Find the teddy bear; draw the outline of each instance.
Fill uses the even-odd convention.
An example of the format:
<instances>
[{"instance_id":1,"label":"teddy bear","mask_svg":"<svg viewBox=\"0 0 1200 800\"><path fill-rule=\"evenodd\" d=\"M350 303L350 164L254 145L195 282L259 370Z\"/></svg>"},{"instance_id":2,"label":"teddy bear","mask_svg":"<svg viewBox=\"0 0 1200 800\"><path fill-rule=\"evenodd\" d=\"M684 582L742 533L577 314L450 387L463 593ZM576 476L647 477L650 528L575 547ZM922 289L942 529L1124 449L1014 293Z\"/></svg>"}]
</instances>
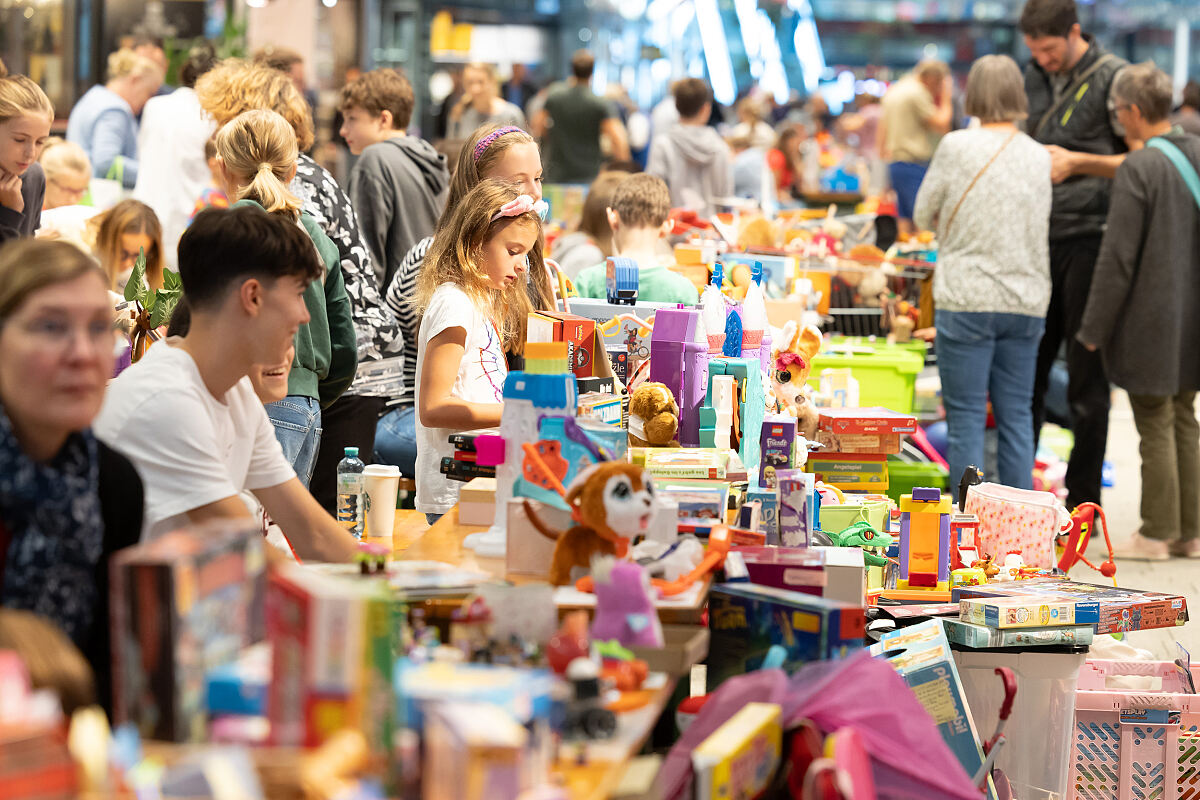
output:
<instances>
[{"instance_id":1,"label":"teddy bear","mask_svg":"<svg viewBox=\"0 0 1200 800\"><path fill-rule=\"evenodd\" d=\"M820 331L812 325L802 327L792 319L783 326L780 337L773 343L771 383L773 392L780 406L780 411L797 419L797 433L809 440L816 440L819 413L813 401L813 393L807 382L811 372L812 360L820 350L822 343Z\"/></svg>"},{"instance_id":2,"label":"teddy bear","mask_svg":"<svg viewBox=\"0 0 1200 800\"><path fill-rule=\"evenodd\" d=\"M663 447L678 446L674 440L679 426L679 410L675 399L670 389L663 383L645 382L634 391L629 404L629 442L631 446L644 447Z\"/></svg>"}]
</instances>

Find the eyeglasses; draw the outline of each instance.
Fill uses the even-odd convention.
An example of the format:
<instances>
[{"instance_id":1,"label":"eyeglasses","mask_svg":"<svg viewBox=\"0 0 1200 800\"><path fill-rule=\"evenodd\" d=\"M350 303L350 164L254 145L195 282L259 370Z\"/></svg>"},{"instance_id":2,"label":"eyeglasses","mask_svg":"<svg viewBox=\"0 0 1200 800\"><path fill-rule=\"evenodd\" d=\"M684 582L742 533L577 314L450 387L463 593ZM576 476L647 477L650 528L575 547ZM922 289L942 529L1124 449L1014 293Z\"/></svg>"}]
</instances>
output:
<instances>
[{"instance_id":1,"label":"eyeglasses","mask_svg":"<svg viewBox=\"0 0 1200 800\"><path fill-rule=\"evenodd\" d=\"M48 178L49 183L53 184L58 190L70 197L81 198L87 193L90 185L85 185L81 188L72 187L57 180L52 178Z\"/></svg>"},{"instance_id":2,"label":"eyeglasses","mask_svg":"<svg viewBox=\"0 0 1200 800\"><path fill-rule=\"evenodd\" d=\"M95 319L79 324L74 324L64 319L56 318L37 317L27 320L12 320L5 323L5 327L10 323L15 325L19 330L48 347L69 350L72 345L76 343L81 335L86 339L90 347L98 351L108 351L113 347L114 328L111 321Z\"/></svg>"}]
</instances>

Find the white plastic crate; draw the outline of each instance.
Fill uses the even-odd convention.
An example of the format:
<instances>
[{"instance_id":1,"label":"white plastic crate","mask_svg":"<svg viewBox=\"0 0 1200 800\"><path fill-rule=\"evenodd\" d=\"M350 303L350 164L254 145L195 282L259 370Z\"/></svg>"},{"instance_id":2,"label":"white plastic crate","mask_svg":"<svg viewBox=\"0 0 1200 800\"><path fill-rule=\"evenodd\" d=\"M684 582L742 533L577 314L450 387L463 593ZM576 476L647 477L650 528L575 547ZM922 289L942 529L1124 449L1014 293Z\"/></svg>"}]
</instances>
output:
<instances>
[{"instance_id":1,"label":"white plastic crate","mask_svg":"<svg viewBox=\"0 0 1200 800\"><path fill-rule=\"evenodd\" d=\"M1183 679L1172 662L1129 662L1089 659L1080 672L1076 704L1073 756L1070 781L1076 800L1200 800L1200 697L1183 691ZM1141 691L1106 688L1107 677L1124 675L1149 676L1162 684L1160 689ZM1192 667L1193 678L1200 684L1200 666Z\"/></svg>"}]
</instances>

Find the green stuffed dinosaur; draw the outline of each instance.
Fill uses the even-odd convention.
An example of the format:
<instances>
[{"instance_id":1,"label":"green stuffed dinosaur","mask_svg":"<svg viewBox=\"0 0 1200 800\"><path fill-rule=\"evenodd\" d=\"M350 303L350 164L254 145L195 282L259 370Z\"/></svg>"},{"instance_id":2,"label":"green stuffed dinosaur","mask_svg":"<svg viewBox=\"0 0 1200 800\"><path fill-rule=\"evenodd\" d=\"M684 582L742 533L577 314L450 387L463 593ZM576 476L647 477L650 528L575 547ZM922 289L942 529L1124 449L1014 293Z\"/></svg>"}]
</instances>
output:
<instances>
[{"instance_id":1,"label":"green stuffed dinosaur","mask_svg":"<svg viewBox=\"0 0 1200 800\"><path fill-rule=\"evenodd\" d=\"M894 540L890 534L878 531L865 521L859 521L839 532L822 531L823 538L829 539L829 546L843 547L886 548L891 546ZM884 566L889 560L885 557L864 548L864 563L869 566Z\"/></svg>"}]
</instances>

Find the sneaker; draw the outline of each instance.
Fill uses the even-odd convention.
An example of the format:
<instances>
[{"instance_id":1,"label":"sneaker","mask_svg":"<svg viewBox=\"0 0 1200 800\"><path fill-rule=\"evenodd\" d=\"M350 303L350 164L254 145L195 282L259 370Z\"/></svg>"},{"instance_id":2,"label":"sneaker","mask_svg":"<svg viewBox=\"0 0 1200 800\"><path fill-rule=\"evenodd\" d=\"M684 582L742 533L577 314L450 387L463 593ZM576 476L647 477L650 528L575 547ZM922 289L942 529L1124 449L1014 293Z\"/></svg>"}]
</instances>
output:
<instances>
[{"instance_id":1,"label":"sneaker","mask_svg":"<svg viewBox=\"0 0 1200 800\"><path fill-rule=\"evenodd\" d=\"M1200 539L1190 539L1192 540L1174 542L1169 545L1169 552L1172 557L1176 557L1192 559L1200 559Z\"/></svg>"},{"instance_id":2,"label":"sneaker","mask_svg":"<svg viewBox=\"0 0 1200 800\"><path fill-rule=\"evenodd\" d=\"M1140 532L1135 532L1125 544L1115 549L1114 555L1118 559L1124 559L1144 561L1167 561L1170 557L1168 543L1144 537Z\"/></svg>"}]
</instances>

